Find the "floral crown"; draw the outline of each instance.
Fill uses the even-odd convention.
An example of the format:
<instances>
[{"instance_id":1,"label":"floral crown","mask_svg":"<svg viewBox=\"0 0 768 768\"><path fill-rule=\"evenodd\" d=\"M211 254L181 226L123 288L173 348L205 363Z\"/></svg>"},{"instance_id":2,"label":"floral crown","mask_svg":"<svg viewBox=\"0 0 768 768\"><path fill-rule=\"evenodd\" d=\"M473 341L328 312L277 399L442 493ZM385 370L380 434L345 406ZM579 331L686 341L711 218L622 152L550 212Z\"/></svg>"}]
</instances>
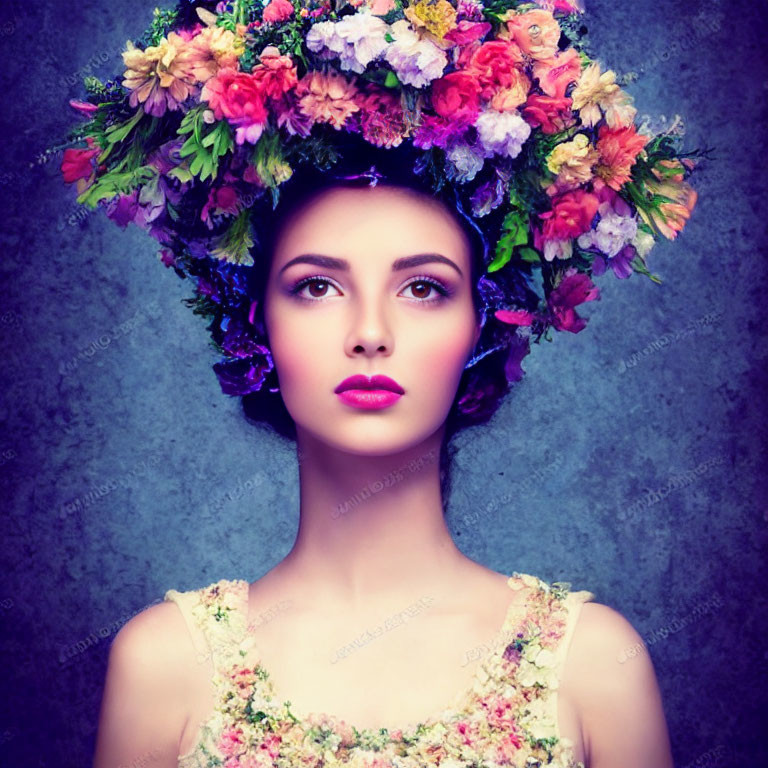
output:
<instances>
[{"instance_id":1,"label":"floral crown","mask_svg":"<svg viewBox=\"0 0 768 768\"><path fill-rule=\"evenodd\" d=\"M581 0L288 0L215 2L180 1L173 10L155 9L152 23L140 41L126 43L123 77L105 82L85 77L86 100L69 101L88 121L70 129L61 165L64 181L77 184L77 202L95 209L98 204L124 229L131 220L160 242L159 259L181 277L196 277L196 296L184 302L207 320L215 349L226 358L213 366L223 391L232 396L261 390L274 366L249 282L262 224L280 200L280 187L303 165L330 171L353 138L397 153L399 147L417 150L413 171L437 189L449 189L459 211L483 238L485 270L475 285L482 302L482 322L493 324L492 343L476 352L466 367L501 349L507 381L522 379L521 359L552 329L577 333L587 325L575 308L600 296L590 277L610 270L621 280L637 272L661 283L646 267L646 257L659 235L673 240L686 224L698 197L686 180L703 152L679 152L680 124L658 134L639 132L631 96L589 54ZM365 176L374 185L383 175L373 166ZM489 248L490 219L500 221Z\"/></svg>"}]
</instances>

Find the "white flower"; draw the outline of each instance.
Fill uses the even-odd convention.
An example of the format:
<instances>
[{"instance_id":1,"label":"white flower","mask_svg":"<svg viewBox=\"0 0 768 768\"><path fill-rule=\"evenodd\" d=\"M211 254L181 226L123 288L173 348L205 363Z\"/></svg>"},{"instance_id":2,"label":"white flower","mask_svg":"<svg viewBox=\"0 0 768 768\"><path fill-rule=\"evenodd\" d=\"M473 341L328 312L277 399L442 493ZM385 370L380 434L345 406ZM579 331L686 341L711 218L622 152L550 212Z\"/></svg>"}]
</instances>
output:
<instances>
[{"instance_id":1,"label":"white flower","mask_svg":"<svg viewBox=\"0 0 768 768\"><path fill-rule=\"evenodd\" d=\"M631 241L631 245L633 245L640 256L644 258L653 247L655 243L655 240L652 234L648 233L638 228L636 234Z\"/></svg>"},{"instance_id":2,"label":"white flower","mask_svg":"<svg viewBox=\"0 0 768 768\"><path fill-rule=\"evenodd\" d=\"M387 48L385 54L385 59L391 66L401 82L417 87L422 87L441 76L448 62L447 54L432 42L426 39L421 40L406 19L400 19L391 25L389 30L394 39Z\"/></svg>"},{"instance_id":3,"label":"white flower","mask_svg":"<svg viewBox=\"0 0 768 768\"><path fill-rule=\"evenodd\" d=\"M490 109L481 112L475 123L480 141L489 158L492 154L506 155L513 159L521 152L522 146L531 134L531 127L521 116L517 111L507 112L500 112Z\"/></svg>"},{"instance_id":4,"label":"white flower","mask_svg":"<svg viewBox=\"0 0 768 768\"><path fill-rule=\"evenodd\" d=\"M637 220L632 216L622 216L610 210L602 216L597 227L579 236L577 240L579 245L585 249L593 245L608 257L612 257L619 253L629 241L637 235Z\"/></svg>"},{"instance_id":5,"label":"white flower","mask_svg":"<svg viewBox=\"0 0 768 768\"><path fill-rule=\"evenodd\" d=\"M537 698L525 705L528 712L521 720L524 725L535 739L544 739L553 737L557 735L557 729L549 707L549 701L542 698Z\"/></svg>"},{"instance_id":6,"label":"white flower","mask_svg":"<svg viewBox=\"0 0 768 768\"><path fill-rule=\"evenodd\" d=\"M312 26L306 37L306 42L309 49L327 58L330 52L339 57L341 69L361 74L370 62L381 56L388 46L385 35L390 27L381 18L365 11L360 11L349 15L337 22L320 22Z\"/></svg>"},{"instance_id":7,"label":"white flower","mask_svg":"<svg viewBox=\"0 0 768 768\"><path fill-rule=\"evenodd\" d=\"M446 155L456 169L456 177L459 182L464 183L472 180L482 168L484 164L484 158L475 151L471 146L464 142L460 142L447 150Z\"/></svg>"}]
</instances>

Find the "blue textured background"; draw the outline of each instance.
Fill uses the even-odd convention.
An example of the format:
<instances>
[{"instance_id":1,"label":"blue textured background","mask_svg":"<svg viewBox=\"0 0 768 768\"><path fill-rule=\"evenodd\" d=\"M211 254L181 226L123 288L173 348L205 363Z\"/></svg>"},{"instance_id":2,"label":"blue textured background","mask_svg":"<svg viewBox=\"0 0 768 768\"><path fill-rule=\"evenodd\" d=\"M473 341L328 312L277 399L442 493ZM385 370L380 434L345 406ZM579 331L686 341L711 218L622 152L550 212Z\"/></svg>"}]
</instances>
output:
<instances>
[{"instance_id":1,"label":"blue textured background","mask_svg":"<svg viewBox=\"0 0 768 768\"><path fill-rule=\"evenodd\" d=\"M598 277L603 300L584 306L588 328L537 346L523 364L528 374L491 424L461 436L448 514L459 545L468 555L501 572L519 570L570 583L621 611L644 636L659 676L678 767L768 765L764 735L767 663L765 606L766 498L766 335L764 331L766 260L766 68L764 2L586 1L593 55L619 74L636 69L642 76L628 88L640 113L668 119L679 112L688 128L684 148L714 147L714 156L692 179L701 196L692 219L677 242L660 242L648 257L663 287L635 274L627 281ZM60 153L45 161L39 154L76 119L66 100L82 96L81 75L114 76L121 68L120 50L146 29L154 2L60 1L39 3L4 2L0 11L0 54L3 60L2 240L0 462L3 506L2 666L13 691L0 703L0 765L38 768L90 765L109 643L123 622L172 588L191 589L224 578L256 579L288 552L297 522L297 471L291 445L246 424L237 399L223 397L210 366L216 359L202 321L180 303L193 289L157 261L155 242L133 225L123 233L100 213L85 216L59 178ZM644 509L632 504L675 479L675 491ZM100 485L105 494L68 512ZM650 347L666 333L674 337L666 347Z\"/></svg>"}]
</instances>

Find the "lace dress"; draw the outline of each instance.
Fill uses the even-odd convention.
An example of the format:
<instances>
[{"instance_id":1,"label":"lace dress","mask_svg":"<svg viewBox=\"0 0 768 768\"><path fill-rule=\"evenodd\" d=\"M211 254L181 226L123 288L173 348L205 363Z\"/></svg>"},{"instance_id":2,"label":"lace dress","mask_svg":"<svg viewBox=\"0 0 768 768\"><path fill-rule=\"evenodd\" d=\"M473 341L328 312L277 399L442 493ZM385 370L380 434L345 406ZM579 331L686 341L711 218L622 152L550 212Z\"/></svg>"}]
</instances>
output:
<instances>
[{"instance_id":1,"label":"lace dress","mask_svg":"<svg viewBox=\"0 0 768 768\"><path fill-rule=\"evenodd\" d=\"M587 590L571 591L569 583L548 583L535 576L515 572L507 581L511 590L528 589L523 611L513 599L499 634L500 638L477 667L472 686L439 715L401 730L359 729L334 716L322 713L300 713L287 701L276 701L268 671L261 665L248 622L249 582L223 579L209 586L185 592L169 589L163 598L176 602L186 620L200 662L211 660L216 704L210 718L198 728L195 747L178 758L178 768L334 768L341 765L359 768L496 768L502 766L517 768L584 768L583 762L575 763L571 740L560 736L557 718L557 686L581 605L595 596Z\"/></svg>"}]
</instances>

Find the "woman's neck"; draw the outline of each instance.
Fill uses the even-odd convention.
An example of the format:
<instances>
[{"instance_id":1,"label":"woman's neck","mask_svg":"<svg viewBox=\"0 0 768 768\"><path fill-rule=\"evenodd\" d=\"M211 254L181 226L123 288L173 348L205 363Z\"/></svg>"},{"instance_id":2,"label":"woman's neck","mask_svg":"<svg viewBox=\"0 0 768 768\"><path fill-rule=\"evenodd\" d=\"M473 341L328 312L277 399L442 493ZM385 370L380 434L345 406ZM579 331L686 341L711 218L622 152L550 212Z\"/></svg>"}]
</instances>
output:
<instances>
[{"instance_id":1,"label":"woman's neck","mask_svg":"<svg viewBox=\"0 0 768 768\"><path fill-rule=\"evenodd\" d=\"M301 435L298 445L301 502L298 534L292 550L280 565L281 570L301 579L305 596L317 584L316 600L321 604L326 597L337 607L341 601L352 611L365 604L372 594L396 596L428 589L442 583L471 563L456 547L444 520L439 471L441 434L437 433L424 442L398 454L367 456L339 451Z\"/></svg>"}]
</instances>

